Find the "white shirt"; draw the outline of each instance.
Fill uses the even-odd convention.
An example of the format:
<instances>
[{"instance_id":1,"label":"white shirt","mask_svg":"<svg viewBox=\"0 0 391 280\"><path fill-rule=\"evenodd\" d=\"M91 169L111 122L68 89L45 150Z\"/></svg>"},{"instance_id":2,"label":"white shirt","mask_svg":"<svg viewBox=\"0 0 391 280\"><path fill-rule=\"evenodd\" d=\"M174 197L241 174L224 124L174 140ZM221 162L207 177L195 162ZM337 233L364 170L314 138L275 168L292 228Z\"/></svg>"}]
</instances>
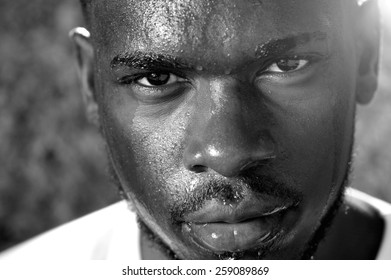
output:
<instances>
[{"instance_id":1,"label":"white shirt","mask_svg":"<svg viewBox=\"0 0 391 280\"><path fill-rule=\"evenodd\" d=\"M66 224L42 234L10 249L0 256L0 260L15 260L19 261L35 259L76 260L103 260L101 259L129 261L141 259L139 241L139 230L136 221L135 214L129 210L125 201L121 201L117 203ZM353 189L347 189L347 195L367 202L374 206L378 210L385 220L385 229L382 242L376 259L386 259L391 260L391 205L385 202Z\"/></svg>"}]
</instances>

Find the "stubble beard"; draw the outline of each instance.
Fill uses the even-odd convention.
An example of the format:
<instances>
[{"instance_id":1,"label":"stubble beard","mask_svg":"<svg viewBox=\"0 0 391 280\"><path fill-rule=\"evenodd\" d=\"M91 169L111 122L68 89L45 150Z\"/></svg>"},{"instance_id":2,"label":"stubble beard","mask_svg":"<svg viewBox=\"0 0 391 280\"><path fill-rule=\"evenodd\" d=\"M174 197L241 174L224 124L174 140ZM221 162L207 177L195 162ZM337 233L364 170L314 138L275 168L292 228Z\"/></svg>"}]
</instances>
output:
<instances>
[{"instance_id":1,"label":"stubble beard","mask_svg":"<svg viewBox=\"0 0 391 280\"><path fill-rule=\"evenodd\" d=\"M354 136L354 126L355 122L353 122L353 132L351 136L350 147L348 157L348 161L345 168L342 183L339 188L330 188L337 190L336 196L330 205L329 208L321 218L315 227L309 240L298 255L298 259L306 260L310 259L314 259L314 256L321 242L327 238L327 233L344 202L344 197L346 189L350 186L351 176L353 169L353 155L355 145ZM147 238L156 249L164 254L167 259L176 260L180 259L176 253L164 243L160 237L155 233L145 224L136 211L138 225L142 235ZM122 185L116 172L113 163L110 151L106 143L106 152L108 159L108 171L109 177L116 188L120 197L128 202L129 207L133 212L132 202L127 192ZM227 252L220 254L215 254L216 259L227 260L241 259L245 252ZM259 252L251 255L256 259L263 260L266 252L259 251ZM105 136L100 125L100 132L105 140Z\"/></svg>"},{"instance_id":2,"label":"stubble beard","mask_svg":"<svg viewBox=\"0 0 391 280\"><path fill-rule=\"evenodd\" d=\"M327 236L327 233L344 201L344 194L346 189L349 185L352 171L352 160L353 149L351 149L348 163L345 172L343 182L338 191L334 200L324 215L320 220L318 224L306 245L304 247L301 253L297 254L299 259L313 259L319 245ZM180 259L175 252L166 245L157 234L154 233L142 220L136 212L138 224L143 236L147 238L156 249L161 252L169 259ZM112 182L116 187L121 198L126 200L130 204L132 204L117 175L109 155L108 166L108 171ZM215 255L216 259L241 259L247 252L226 252L224 253ZM264 253L261 251L253 255L255 259L264 259Z\"/></svg>"}]
</instances>

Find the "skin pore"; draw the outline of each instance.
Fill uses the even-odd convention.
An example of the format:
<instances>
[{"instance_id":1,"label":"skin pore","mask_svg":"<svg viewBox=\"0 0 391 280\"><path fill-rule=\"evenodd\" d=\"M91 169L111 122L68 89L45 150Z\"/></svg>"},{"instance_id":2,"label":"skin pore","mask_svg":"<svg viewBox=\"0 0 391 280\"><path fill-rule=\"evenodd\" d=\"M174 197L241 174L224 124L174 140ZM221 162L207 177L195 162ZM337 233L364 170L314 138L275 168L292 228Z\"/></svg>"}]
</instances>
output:
<instances>
[{"instance_id":1,"label":"skin pore","mask_svg":"<svg viewBox=\"0 0 391 280\"><path fill-rule=\"evenodd\" d=\"M362 38L365 28L357 32L352 10L358 13L360 8L352 2L315 0L209 1L152 1L118 0L114 1L94 1L90 4L89 25L91 37L80 32L74 36L80 52L80 63L87 109L93 119L98 119L105 138L114 176L142 223L153 238L142 237L143 257L194 259L238 258L245 259L295 259L312 256L327 226L335 215L336 220L318 254L322 258L334 258L341 247L335 244L334 235L350 241L348 248L361 247L344 258L372 258L379 244L382 230L382 220L369 209L356 204L347 215L344 206L340 208L350 163L354 131L355 103L370 99L376 87L376 54L376 47L373 38ZM353 229L365 235L365 240L355 235ZM150 246L158 242L165 246Z\"/></svg>"}]
</instances>

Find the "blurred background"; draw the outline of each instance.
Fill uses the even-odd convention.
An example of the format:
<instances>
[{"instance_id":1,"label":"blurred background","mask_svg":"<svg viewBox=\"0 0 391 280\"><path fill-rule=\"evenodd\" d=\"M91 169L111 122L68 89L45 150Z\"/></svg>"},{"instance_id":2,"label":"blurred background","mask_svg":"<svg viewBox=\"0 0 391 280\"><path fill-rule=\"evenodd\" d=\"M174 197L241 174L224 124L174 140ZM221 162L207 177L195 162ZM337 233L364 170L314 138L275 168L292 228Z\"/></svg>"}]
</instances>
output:
<instances>
[{"instance_id":1,"label":"blurred background","mask_svg":"<svg viewBox=\"0 0 391 280\"><path fill-rule=\"evenodd\" d=\"M78 0L64 0L60 1L46 0L0 0L0 251L46 230L103 207L118 200L116 190L110 183L106 175L106 161L103 143L96 128L89 124L85 116L76 73L76 65L73 55L73 48L67 35L70 29L83 24ZM353 186L375 196L391 202L391 51L391 1L385 0L380 3L383 16L383 28L382 57L379 88L377 96L371 105L359 108L358 113L356 153Z\"/></svg>"}]
</instances>

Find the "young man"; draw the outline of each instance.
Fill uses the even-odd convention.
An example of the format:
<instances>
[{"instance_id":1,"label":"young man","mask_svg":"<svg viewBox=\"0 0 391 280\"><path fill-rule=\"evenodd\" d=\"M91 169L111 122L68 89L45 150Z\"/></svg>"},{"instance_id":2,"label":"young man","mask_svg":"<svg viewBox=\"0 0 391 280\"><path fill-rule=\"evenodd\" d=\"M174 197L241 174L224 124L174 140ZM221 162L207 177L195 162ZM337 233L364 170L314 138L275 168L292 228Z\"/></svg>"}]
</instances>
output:
<instances>
[{"instance_id":1,"label":"young man","mask_svg":"<svg viewBox=\"0 0 391 280\"><path fill-rule=\"evenodd\" d=\"M72 34L77 50L84 95L88 114L100 127L107 144L113 175L126 200L137 215L141 229L140 236L129 212L121 205L113 206L49 233L9 253L9 257L26 257L40 251L49 257L175 259L290 259L310 258L331 259L360 259L391 258L391 244L389 228L391 209L389 205L352 190L347 188L352 153L356 104L368 104L376 90L379 40L378 11L375 1L359 3L355 0L305 0L187 1L92 0L82 2L88 29L78 28ZM67 245L58 245L63 238Z\"/></svg>"}]
</instances>

